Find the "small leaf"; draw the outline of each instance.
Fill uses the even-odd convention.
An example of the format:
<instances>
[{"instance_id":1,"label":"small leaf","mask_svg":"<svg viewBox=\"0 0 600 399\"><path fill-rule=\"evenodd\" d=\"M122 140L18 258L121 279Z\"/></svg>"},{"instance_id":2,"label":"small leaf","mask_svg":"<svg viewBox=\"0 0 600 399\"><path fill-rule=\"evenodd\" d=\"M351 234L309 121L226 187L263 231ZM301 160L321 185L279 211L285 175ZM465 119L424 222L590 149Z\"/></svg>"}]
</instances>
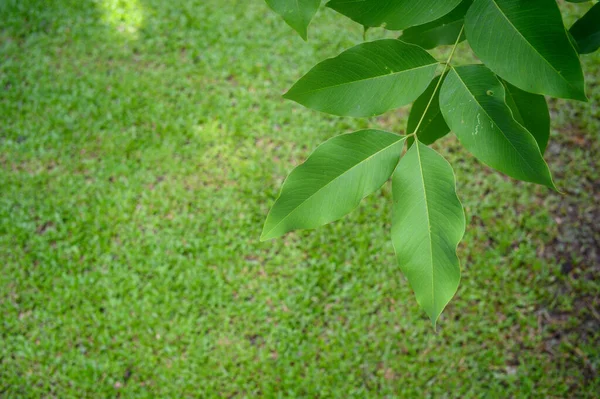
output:
<instances>
[{"instance_id":1,"label":"small leaf","mask_svg":"<svg viewBox=\"0 0 600 399\"><path fill-rule=\"evenodd\" d=\"M456 252L457 246L465 233L465 218L463 209L456 193L454 173L449 163L432 149L417 141L407 152L400 162L392 178L393 204L392 239L399 265L415 293L418 302L428 315L434 324L445 307L456 292L460 278L460 264Z\"/></svg>"},{"instance_id":2,"label":"small leaf","mask_svg":"<svg viewBox=\"0 0 600 399\"><path fill-rule=\"evenodd\" d=\"M484 163L516 179L542 184L555 189L549 169L542 156L537 143L531 133L515 120L507 104L504 86L490 70L482 65L468 65L451 69L444 81L440 95L440 107L445 120L467 150Z\"/></svg>"},{"instance_id":3,"label":"small leaf","mask_svg":"<svg viewBox=\"0 0 600 399\"><path fill-rule=\"evenodd\" d=\"M426 49L431 49L441 45L451 45L455 43L462 29L464 22L464 17L473 0L463 0L459 6L446 15L441 18L426 24L415 26L404 30L402 35L399 39L406 42L418 45ZM459 40L462 41L465 39L464 33Z\"/></svg>"},{"instance_id":4,"label":"small leaf","mask_svg":"<svg viewBox=\"0 0 600 399\"><path fill-rule=\"evenodd\" d=\"M571 27L569 31L577 43L577 49L580 54L588 54L594 52L600 48L600 3L597 3L582 17Z\"/></svg>"},{"instance_id":5,"label":"small leaf","mask_svg":"<svg viewBox=\"0 0 600 399\"><path fill-rule=\"evenodd\" d=\"M507 81L525 91L557 97L587 101L584 88L584 78L577 54L570 42L563 25L560 11L554 0L475 0L467 14L465 20L465 29L467 38L476 55L494 72Z\"/></svg>"},{"instance_id":6,"label":"small leaf","mask_svg":"<svg viewBox=\"0 0 600 399\"><path fill-rule=\"evenodd\" d=\"M439 104L439 86L432 100L432 96L441 76L437 76L430 84L420 97L414 102L410 112L407 127L407 133L413 133L422 117L431 99L431 103L429 106L417 133L419 141L427 145L431 144L448 133L450 129L446 123L441 112ZM414 140L411 136L408 140L409 147Z\"/></svg>"},{"instance_id":7,"label":"small leaf","mask_svg":"<svg viewBox=\"0 0 600 399\"><path fill-rule=\"evenodd\" d=\"M336 115L361 117L377 115L412 102L423 92L435 74L438 62L424 50L417 46L393 39L385 39L360 44L345 51L336 57L324 61L318 64L296 83L284 96L309 108Z\"/></svg>"},{"instance_id":8,"label":"small leaf","mask_svg":"<svg viewBox=\"0 0 600 399\"><path fill-rule=\"evenodd\" d=\"M447 14L459 4L461 0L360 0L356 1L342 0L333 0L326 4L327 6L357 22L365 26L372 27L377 27L382 26L389 30L401 30L412 26L424 24L428 22L433 21Z\"/></svg>"},{"instance_id":9,"label":"small leaf","mask_svg":"<svg viewBox=\"0 0 600 399\"><path fill-rule=\"evenodd\" d=\"M513 117L531 133L535 139L542 154L545 152L548 143L550 131L550 115L546 101L543 96L526 92L516 87L505 81L502 81L506 90L506 100L507 104L513 113Z\"/></svg>"},{"instance_id":10,"label":"small leaf","mask_svg":"<svg viewBox=\"0 0 600 399\"><path fill-rule=\"evenodd\" d=\"M305 40L307 40L307 29L310 22L316 13L320 5L321 1L319 0L266 0L266 2L270 8L282 17L287 24L295 30Z\"/></svg>"},{"instance_id":11,"label":"small leaf","mask_svg":"<svg viewBox=\"0 0 600 399\"><path fill-rule=\"evenodd\" d=\"M406 137L378 130L363 130L332 138L321 145L310 155L306 162L292 171L284 183L280 195L271 209L264 225L261 240L265 240L280 236L292 230L314 228L339 219L354 209L363 198L380 188L391 175L399 160Z\"/></svg>"}]
</instances>

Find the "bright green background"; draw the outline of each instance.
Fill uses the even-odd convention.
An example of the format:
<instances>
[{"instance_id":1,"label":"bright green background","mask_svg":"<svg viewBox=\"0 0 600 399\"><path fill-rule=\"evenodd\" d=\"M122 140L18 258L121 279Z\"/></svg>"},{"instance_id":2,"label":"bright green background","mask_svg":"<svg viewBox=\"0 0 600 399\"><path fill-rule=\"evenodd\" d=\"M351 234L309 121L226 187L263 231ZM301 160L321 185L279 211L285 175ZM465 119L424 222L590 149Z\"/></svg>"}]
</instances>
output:
<instances>
[{"instance_id":1,"label":"bright green background","mask_svg":"<svg viewBox=\"0 0 600 399\"><path fill-rule=\"evenodd\" d=\"M282 100L280 94L317 62L362 41L362 28L328 10L320 10L306 43L261 1L187 0L54 0L49 2L5 0L0 3L0 391L2 397L228 397L522 397L591 397L598 389L600 310L599 208L600 54L584 57L590 104L552 100L553 128L546 156L563 195L505 178L475 161L451 135L434 145L456 168L459 194L467 212L467 234L458 251L463 265L460 289L433 330L396 265L390 239L391 187L369 198L347 218L312 232L296 233L260 244L261 226L285 175L321 142L335 134L370 127L402 132L407 118L407 108L368 120L330 117ZM570 5L569 23L587 7ZM458 60L467 58L462 44ZM383 35L373 29L370 39Z\"/></svg>"}]
</instances>

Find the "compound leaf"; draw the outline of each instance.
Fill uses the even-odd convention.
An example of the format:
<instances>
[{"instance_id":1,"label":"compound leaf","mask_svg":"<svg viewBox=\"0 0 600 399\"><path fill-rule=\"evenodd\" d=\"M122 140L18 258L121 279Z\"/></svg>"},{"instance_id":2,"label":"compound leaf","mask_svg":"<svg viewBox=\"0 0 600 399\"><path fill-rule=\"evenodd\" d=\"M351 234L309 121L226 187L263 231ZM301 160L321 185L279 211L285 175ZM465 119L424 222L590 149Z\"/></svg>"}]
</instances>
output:
<instances>
[{"instance_id":1,"label":"compound leaf","mask_svg":"<svg viewBox=\"0 0 600 399\"><path fill-rule=\"evenodd\" d=\"M530 132L515 120L506 102L505 88L495 75L483 65L468 65L451 69L444 81L440 94L440 107L445 120L467 150L484 163L516 179L542 184L555 189L550 172L536 141Z\"/></svg>"},{"instance_id":2,"label":"compound leaf","mask_svg":"<svg viewBox=\"0 0 600 399\"><path fill-rule=\"evenodd\" d=\"M569 31L576 42L578 51L581 54L586 54L594 52L600 48L600 3L596 3L583 17L576 21Z\"/></svg>"},{"instance_id":3,"label":"compound leaf","mask_svg":"<svg viewBox=\"0 0 600 399\"><path fill-rule=\"evenodd\" d=\"M400 40L418 45L426 49L431 49L441 45L451 45L455 43L462 29L464 22L464 17L473 0L464 0L456 8L446 15L439 19L425 24L412 27L404 30ZM465 39L464 33L459 40L462 41Z\"/></svg>"},{"instance_id":4,"label":"compound leaf","mask_svg":"<svg viewBox=\"0 0 600 399\"><path fill-rule=\"evenodd\" d=\"M418 302L428 315L434 324L445 307L457 290L460 278L460 265L456 252L457 246L465 232L465 218L463 209L456 193L454 173L449 163L432 149L417 141L402 158L392 178L393 204L392 239L399 265L415 293Z\"/></svg>"},{"instance_id":5,"label":"compound leaf","mask_svg":"<svg viewBox=\"0 0 600 399\"><path fill-rule=\"evenodd\" d=\"M390 30L401 30L412 26L424 24L428 22L433 21L445 15L451 11L459 4L461 0L349 0L333 0L326 4L327 6L357 22L367 27L377 27L382 26Z\"/></svg>"},{"instance_id":6,"label":"compound leaf","mask_svg":"<svg viewBox=\"0 0 600 399\"><path fill-rule=\"evenodd\" d=\"M282 17L287 24L291 27L305 40L307 40L307 29L310 22L316 13L320 5L321 1L319 0L266 0L266 2L270 8Z\"/></svg>"},{"instance_id":7,"label":"compound leaf","mask_svg":"<svg viewBox=\"0 0 600 399\"><path fill-rule=\"evenodd\" d=\"M584 79L578 56L570 42L562 22L562 18L555 0L475 0L467 14L465 20L466 36L476 55L494 72L507 81L525 91L557 97L587 101L584 90Z\"/></svg>"},{"instance_id":8,"label":"compound leaf","mask_svg":"<svg viewBox=\"0 0 600 399\"><path fill-rule=\"evenodd\" d=\"M314 228L339 219L354 209L363 198L380 188L391 175L400 157L405 138L392 133L376 130L364 130L342 135L329 139L316 149L303 164L294 169L284 182L280 195L269 212L261 236L262 241L280 236L292 230Z\"/></svg>"},{"instance_id":9,"label":"compound leaf","mask_svg":"<svg viewBox=\"0 0 600 399\"><path fill-rule=\"evenodd\" d=\"M284 96L309 108L336 115L361 117L377 115L412 102L424 91L434 75L438 62L422 48L393 39L385 39L360 44L345 51L338 56L319 63L297 82Z\"/></svg>"}]
</instances>

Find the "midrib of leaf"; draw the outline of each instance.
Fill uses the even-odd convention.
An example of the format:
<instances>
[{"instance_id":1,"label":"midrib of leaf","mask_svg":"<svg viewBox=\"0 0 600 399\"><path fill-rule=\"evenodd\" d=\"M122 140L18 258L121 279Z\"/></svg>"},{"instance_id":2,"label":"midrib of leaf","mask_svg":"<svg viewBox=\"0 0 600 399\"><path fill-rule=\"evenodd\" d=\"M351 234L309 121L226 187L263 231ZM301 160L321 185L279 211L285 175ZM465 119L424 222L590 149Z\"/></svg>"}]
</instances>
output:
<instances>
[{"instance_id":1,"label":"midrib of leaf","mask_svg":"<svg viewBox=\"0 0 600 399\"><path fill-rule=\"evenodd\" d=\"M420 153L419 146L420 143L417 138L415 144L418 160L419 165L419 169L421 177L425 207L427 221L428 233L428 238L430 253L431 280L432 292L432 305L435 310L435 301L434 278L433 253L432 242L431 228L431 224L429 210L429 204L428 204L426 191L425 182Z\"/></svg>"},{"instance_id":2,"label":"midrib of leaf","mask_svg":"<svg viewBox=\"0 0 600 399\"><path fill-rule=\"evenodd\" d=\"M500 13L512 27L527 44L539 55L541 59L545 61L550 67L561 79L567 83L569 87L570 87L577 92L580 91L576 87L572 85L570 81L568 80L542 55L526 38L516 27L510 20L496 2L496 0L490 0L496 7Z\"/></svg>"},{"instance_id":3,"label":"midrib of leaf","mask_svg":"<svg viewBox=\"0 0 600 399\"><path fill-rule=\"evenodd\" d=\"M498 129L502 134L505 139L511 146L519 156L527 165L530 169L530 170L535 172L535 170L526 159L508 138L504 132L497 123L495 123L493 118L489 114L483 106L478 102L476 98L462 79L455 69L454 72L457 76L463 85L474 101L488 118L491 121L496 125ZM505 105L510 109L506 103L506 100L504 100ZM536 143L536 147L538 147L539 152L539 147ZM518 122L516 123L522 127ZM541 151L540 154L541 157Z\"/></svg>"},{"instance_id":4,"label":"midrib of leaf","mask_svg":"<svg viewBox=\"0 0 600 399\"><path fill-rule=\"evenodd\" d=\"M440 64L437 61L430 64L424 65L414 68L407 69L383 75L380 75L372 77L361 79L351 81L329 86L324 87L317 89L305 91L298 92L297 94L309 94L346 85L349 85L357 83L371 80L375 80L400 74L416 70L427 67L431 67L433 65ZM289 92L284 95L284 97L287 96Z\"/></svg>"},{"instance_id":5,"label":"midrib of leaf","mask_svg":"<svg viewBox=\"0 0 600 399\"><path fill-rule=\"evenodd\" d=\"M284 221L289 217L308 201L320 192L327 187L333 182L348 173L355 168L371 159L375 156L404 140L406 140L406 137L401 137L400 139L372 154L366 158L357 163L342 173L336 176L329 181L296 206L272 228L268 232L268 233L263 235L266 237L274 230Z\"/></svg>"}]
</instances>

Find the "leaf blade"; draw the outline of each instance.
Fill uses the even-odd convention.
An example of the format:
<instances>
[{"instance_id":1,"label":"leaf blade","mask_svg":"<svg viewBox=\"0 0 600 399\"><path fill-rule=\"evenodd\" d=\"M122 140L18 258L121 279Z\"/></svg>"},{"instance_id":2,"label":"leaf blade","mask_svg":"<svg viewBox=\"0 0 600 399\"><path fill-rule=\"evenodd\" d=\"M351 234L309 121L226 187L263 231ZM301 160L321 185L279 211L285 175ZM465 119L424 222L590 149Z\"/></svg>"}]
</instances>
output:
<instances>
[{"instance_id":1,"label":"leaf blade","mask_svg":"<svg viewBox=\"0 0 600 399\"><path fill-rule=\"evenodd\" d=\"M505 81L502 82L506 90L506 100L507 104L512 111L516 121L522 125L532 134L538 145L542 154L545 152L549 139L550 131L550 116L548 107L544 96L526 92L516 87Z\"/></svg>"},{"instance_id":2,"label":"leaf blade","mask_svg":"<svg viewBox=\"0 0 600 399\"><path fill-rule=\"evenodd\" d=\"M445 119L451 129L457 136L465 148L481 161L491 167L514 178L547 186L556 190L547 165L533 136L520 124L515 120L506 102L504 86L489 69L482 65L469 65L454 68L449 72L442 86L440 97L440 106Z\"/></svg>"},{"instance_id":3,"label":"leaf blade","mask_svg":"<svg viewBox=\"0 0 600 399\"><path fill-rule=\"evenodd\" d=\"M416 134L420 142L427 145L431 144L451 131L444 119L439 106L439 89L434 93L441 76L434 78L426 90L422 93L420 97L416 99L412 106L407 124L407 134L414 133L422 117L423 119ZM410 146L414 140L411 136L408 140ZM429 102L433 94L433 99Z\"/></svg>"},{"instance_id":4,"label":"leaf blade","mask_svg":"<svg viewBox=\"0 0 600 399\"><path fill-rule=\"evenodd\" d=\"M420 0L417 2L413 0L364 0L360 1L332 0L326 6L367 27L374 27L385 26L386 29L393 30L401 30L416 25L420 25L437 19L448 13L458 5L461 0L447 0L443 1L435 0Z\"/></svg>"},{"instance_id":5,"label":"leaf blade","mask_svg":"<svg viewBox=\"0 0 600 399\"><path fill-rule=\"evenodd\" d=\"M455 179L452 169L448 162L432 149L417 141L407 152L401 160L392 178L393 200L392 241L401 270L406 276L416 296L418 302L432 320L434 327L439 316L456 291L460 280L460 264L456 251L457 247L465 232L465 217L463 208L456 194Z\"/></svg>"},{"instance_id":6,"label":"leaf blade","mask_svg":"<svg viewBox=\"0 0 600 399\"><path fill-rule=\"evenodd\" d=\"M512 84L525 91L557 97L586 101L583 73L577 54L570 42L563 25L560 11L554 0L475 0L467 14L465 20L465 29L467 38L476 55L494 72Z\"/></svg>"},{"instance_id":7,"label":"leaf blade","mask_svg":"<svg viewBox=\"0 0 600 399\"><path fill-rule=\"evenodd\" d=\"M573 24L569 31L577 43L578 52L581 54L588 54L594 52L600 48L600 3L597 3L582 17Z\"/></svg>"},{"instance_id":8,"label":"leaf blade","mask_svg":"<svg viewBox=\"0 0 600 399\"><path fill-rule=\"evenodd\" d=\"M421 25L414 26L404 30L399 39L406 42L418 45L426 49L431 49L441 45L451 45L456 42L464 24L464 16L474 0L463 0L458 6L445 16L434 21ZM460 37L459 42L465 40L464 32Z\"/></svg>"},{"instance_id":9,"label":"leaf blade","mask_svg":"<svg viewBox=\"0 0 600 399\"><path fill-rule=\"evenodd\" d=\"M309 108L336 115L360 117L377 115L410 103L423 92L435 74L438 62L424 50L417 46L405 43L395 39L385 39L360 44L349 49L334 57L319 63L290 88L283 98L293 100Z\"/></svg>"},{"instance_id":10,"label":"leaf blade","mask_svg":"<svg viewBox=\"0 0 600 399\"><path fill-rule=\"evenodd\" d=\"M314 228L339 219L354 209L363 198L380 188L391 175L398 161L406 138L395 134L378 130L363 130L352 133L337 136L325 142L314 151L305 162L292 171L284 183L279 196L268 214L260 240L266 240L280 236L292 230Z\"/></svg>"},{"instance_id":11,"label":"leaf blade","mask_svg":"<svg viewBox=\"0 0 600 399\"><path fill-rule=\"evenodd\" d=\"M287 24L291 27L301 36L303 40L307 41L307 32L308 26L316 13L320 5L320 0L265 0L267 4L271 9L282 17Z\"/></svg>"}]
</instances>

